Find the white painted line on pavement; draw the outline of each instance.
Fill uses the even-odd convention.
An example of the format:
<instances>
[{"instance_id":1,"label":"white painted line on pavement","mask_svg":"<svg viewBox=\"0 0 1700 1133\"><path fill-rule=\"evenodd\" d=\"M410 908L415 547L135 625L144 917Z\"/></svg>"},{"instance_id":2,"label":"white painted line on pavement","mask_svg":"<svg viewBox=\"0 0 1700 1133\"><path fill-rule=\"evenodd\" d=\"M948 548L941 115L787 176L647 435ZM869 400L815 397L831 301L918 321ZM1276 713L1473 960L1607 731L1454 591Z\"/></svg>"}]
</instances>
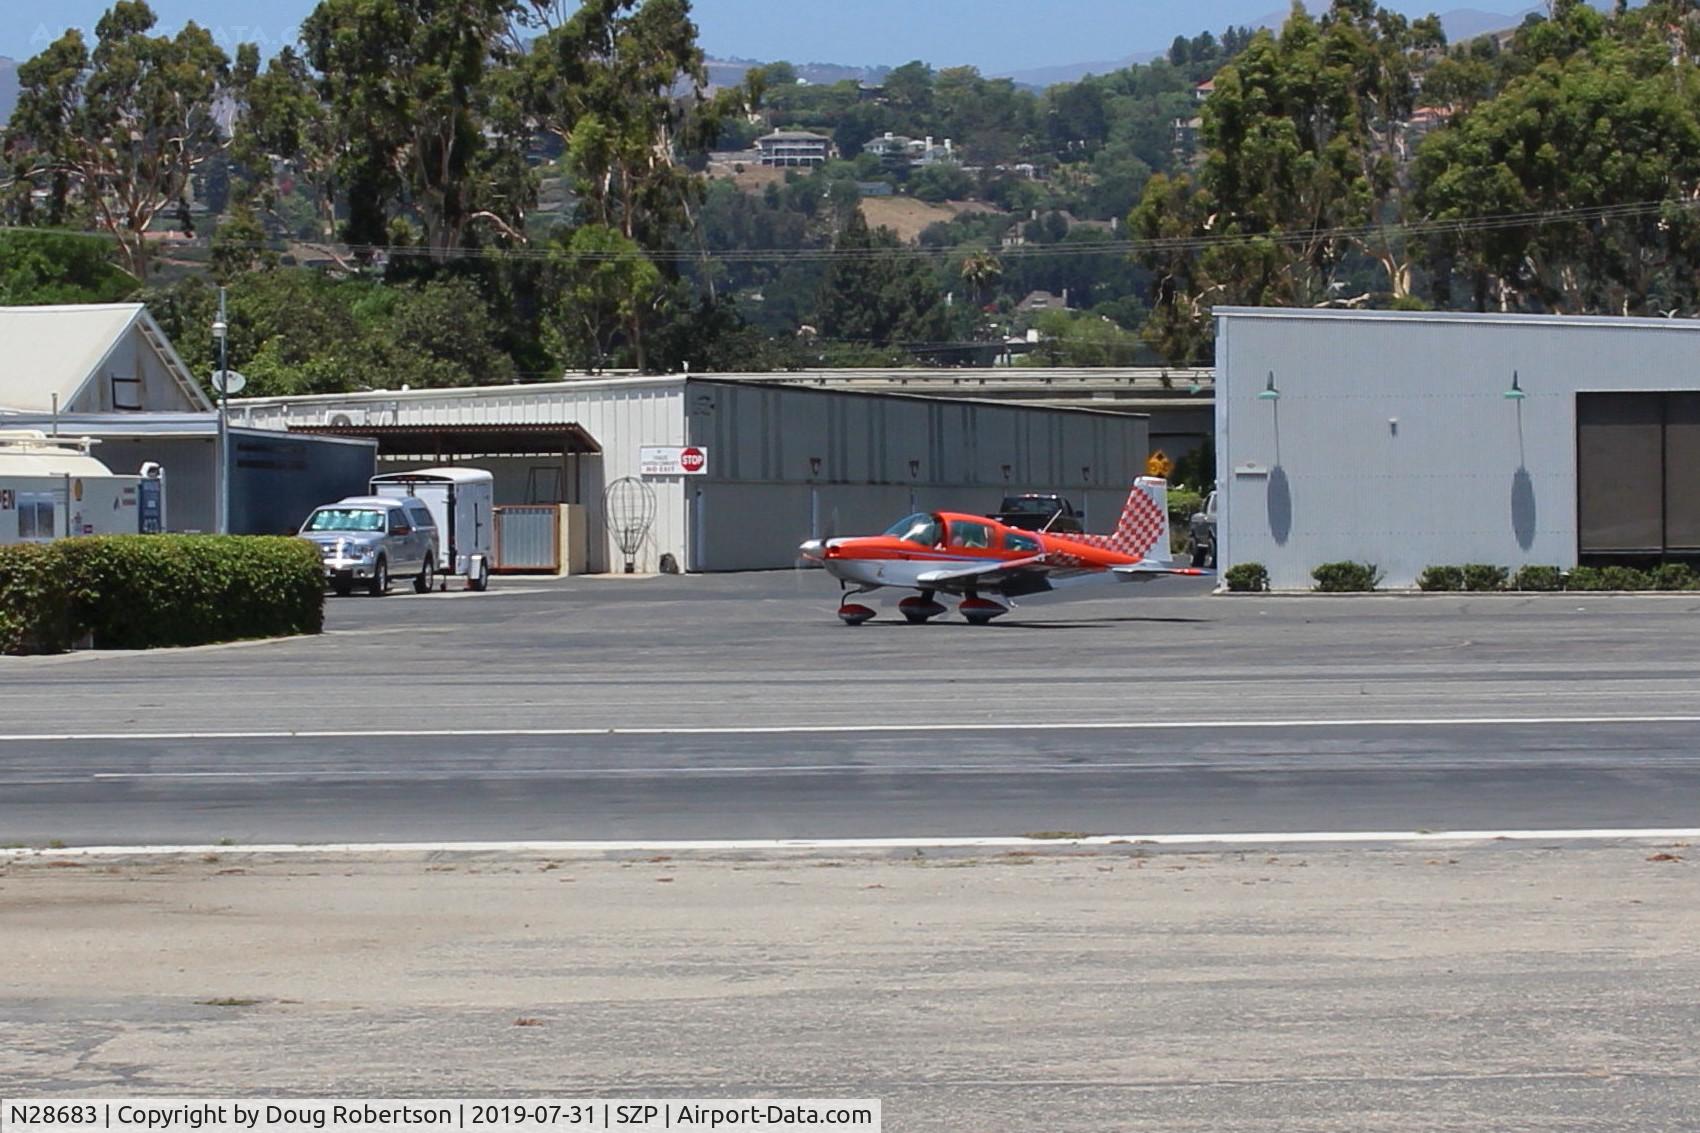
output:
<instances>
[{"instance_id":1,"label":"white painted line on pavement","mask_svg":"<svg viewBox=\"0 0 1700 1133\"><path fill-rule=\"evenodd\" d=\"M1700 840L1700 828L1627 828L1619 829L1459 831L1287 832L1099 835L1076 838L1037 838L1013 836L774 839L754 839L411 842L369 843L129 846L0 849L0 861L42 858L109 858L205 855L306 856L449 853L568 854L635 852L717 852L921 850L930 849L1021 849L1126 845L1199 846L1287 845L1306 844L1365 845L1375 844L1552 841Z\"/></svg>"},{"instance_id":2,"label":"white painted line on pavement","mask_svg":"<svg viewBox=\"0 0 1700 1133\"><path fill-rule=\"evenodd\" d=\"M147 732L23 733L0 734L0 742L175 741L230 740L585 737L726 736L749 735L913 734L948 732L1037 732L1144 731L1189 729L1226 730L1391 727L1425 727L1674 724L1700 724L1700 715L1593 716L1219 720L1069 721L1041 724L985 720L947 723L824 724L691 726L450 729L288 730Z\"/></svg>"}]
</instances>

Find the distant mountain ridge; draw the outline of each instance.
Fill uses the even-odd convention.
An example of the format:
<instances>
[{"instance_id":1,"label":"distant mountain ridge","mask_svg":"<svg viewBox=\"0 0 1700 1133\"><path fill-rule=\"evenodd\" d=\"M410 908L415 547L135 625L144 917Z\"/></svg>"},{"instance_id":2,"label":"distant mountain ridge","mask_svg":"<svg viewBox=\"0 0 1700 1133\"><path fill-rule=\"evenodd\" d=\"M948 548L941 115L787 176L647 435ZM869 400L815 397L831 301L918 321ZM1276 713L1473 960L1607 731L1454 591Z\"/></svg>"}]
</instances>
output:
<instances>
[{"instance_id":1,"label":"distant mountain ridge","mask_svg":"<svg viewBox=\"0 0 1700 1133\"><path fill-rule=\"evenodd\" d=\"M16 61L6 57L0 57L0 127L8 121L17 101L19 90Z\"/></svg>"}]
</instances>

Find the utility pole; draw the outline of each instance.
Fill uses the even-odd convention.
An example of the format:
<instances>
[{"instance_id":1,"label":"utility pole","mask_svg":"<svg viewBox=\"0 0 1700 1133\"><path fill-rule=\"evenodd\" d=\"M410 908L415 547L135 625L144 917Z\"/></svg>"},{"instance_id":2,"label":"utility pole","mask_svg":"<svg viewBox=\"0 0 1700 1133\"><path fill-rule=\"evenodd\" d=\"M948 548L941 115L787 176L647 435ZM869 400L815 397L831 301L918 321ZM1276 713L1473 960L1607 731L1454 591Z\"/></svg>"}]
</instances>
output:
<instances>
[{"instance_id":1,"label":"utility pole","mask_svg":"<svg viewBox=\"0 0 1700 1133\"><path fill-rule=\"evenodd\" d=\"M229 443L227 418L229 377L227 354L227 336L228 328L226 319L225 288L221 286L219 290L219 306L218 315L213 327L213 333L218 345L219 370L215 384L218 395L218 418L216 484L216 532L221 535L229 535Z\"/></svg>"}]
</instances>

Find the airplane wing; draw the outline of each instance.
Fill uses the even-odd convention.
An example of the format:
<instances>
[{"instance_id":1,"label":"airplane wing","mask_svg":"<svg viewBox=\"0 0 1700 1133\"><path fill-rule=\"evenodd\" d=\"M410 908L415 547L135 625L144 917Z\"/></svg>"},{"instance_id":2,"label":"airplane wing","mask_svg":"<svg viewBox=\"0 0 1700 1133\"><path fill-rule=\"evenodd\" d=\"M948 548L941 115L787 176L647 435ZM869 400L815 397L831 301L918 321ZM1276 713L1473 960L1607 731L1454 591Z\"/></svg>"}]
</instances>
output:
<instances>
[{"instance_id":1,"label":"airplane wing","mask_svg":"<svg viewBox=\"0 0 1700 1133\"><path fill-rule=\"evenodd\" d=\"M1123 565L1104 570L1059 565L1048 561L1044 553L1023 559L987 562L925 572L917 576L917 585L960 595L970 590L996 592L1008 597L1017 597L1059 589L1086 581L1148 581L1165 575L1204 576L1214 573L1205 569L1189 567L1172 567L1148 562Z\"/></svg>"},{"instance_id":2,"label":"airplane wing","mask_svg":"<svg viewBox=\"0 0 1700 1133\"><path fill-rule=\"evenodd\" d=\"M1011 598L1056 589L1058 583L1068 577L1087 574L1102 576L1102 572L1084 571L1077 568L1066 568L1047 562L1044 553L1014 560L993 560L968 566L924 572L917 577L917 585L950 593L964 593L970 590L996 592Z\"/></svg>"}]
</instances>

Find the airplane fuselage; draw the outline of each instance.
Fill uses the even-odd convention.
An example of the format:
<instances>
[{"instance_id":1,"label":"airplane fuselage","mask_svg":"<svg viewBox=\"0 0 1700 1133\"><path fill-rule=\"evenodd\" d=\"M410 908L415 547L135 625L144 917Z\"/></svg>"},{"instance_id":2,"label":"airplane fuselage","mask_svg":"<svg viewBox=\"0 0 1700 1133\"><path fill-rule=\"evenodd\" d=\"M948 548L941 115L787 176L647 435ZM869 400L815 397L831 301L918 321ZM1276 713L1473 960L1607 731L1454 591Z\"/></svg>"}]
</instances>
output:
<instances>
[{"instance_id":1,"label":"airplane fuselage","mask_svg":"<svg viewBox=\"0 0 1700 1133\"><path fill-rule=\"evenodd\" d=\"M925 591L932 588L921 577L937 571L1001 562L1016 562L1041 556L1062 569L1052 574L1092 574L1141 561L1141 557L1094 545L1081 540L1011 527L986 517L947 512L909 518L930 520L936 539L890 534L811 541L803 546L803 555L822 564L829 573L845 582L864 588L903 587Z\"/></svg>"}]
</instances>

